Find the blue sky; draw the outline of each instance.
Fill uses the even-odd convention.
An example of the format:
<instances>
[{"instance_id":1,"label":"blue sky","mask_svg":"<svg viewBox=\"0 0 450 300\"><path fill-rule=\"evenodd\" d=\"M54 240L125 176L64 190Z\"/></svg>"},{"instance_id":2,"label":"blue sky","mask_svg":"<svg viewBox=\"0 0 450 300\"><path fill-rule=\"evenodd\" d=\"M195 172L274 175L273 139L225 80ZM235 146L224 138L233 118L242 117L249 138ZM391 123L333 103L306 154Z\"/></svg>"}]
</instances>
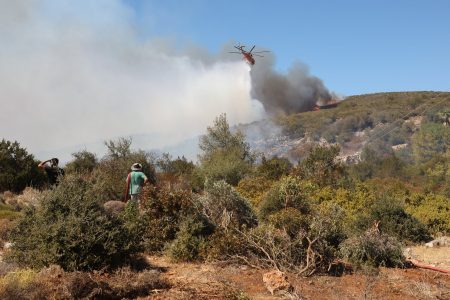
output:
<instances>
[{"instance_id":1,"label":"blue sky","mask_svg":"<svg viewBox=\"0 0 450 300\"><path fill-rule=\"evenodd\" d=\"M376 92L422 90L450 91L450 1L387 0L371 1L355 0L331 1L292 1L248 0L244 1L172 0L157 1L139 0L125 0L134 11L135 23L144 38L162 37L170 39L180 46L194 44L206 48L213 53L218 51L226 42L237 41L249 45L253 44L272 50L276 57L276 69L284 73L294 61L302 61L308 65L312 74L321 78L329 89L343 95L350 95Z\"/></svg>"}]
</instances>

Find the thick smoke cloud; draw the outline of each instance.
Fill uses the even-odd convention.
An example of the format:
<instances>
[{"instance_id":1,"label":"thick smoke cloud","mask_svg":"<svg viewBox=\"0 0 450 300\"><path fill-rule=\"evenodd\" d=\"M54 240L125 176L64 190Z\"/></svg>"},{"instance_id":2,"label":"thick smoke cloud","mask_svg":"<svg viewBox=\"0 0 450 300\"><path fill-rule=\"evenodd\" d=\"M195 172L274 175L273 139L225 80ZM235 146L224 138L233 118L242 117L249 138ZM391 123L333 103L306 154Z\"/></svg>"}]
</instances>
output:
<instances>
[{"instance_id":1,"label":"thick smoke cloud","mask_svg":"<svg viewBox=\"0 0 450 300\"><path fill-rule=\"evenodd\" d=\"M252 70L239 56L229 54L232 44L225 45L221 53L214 55L199 47L179 51L164 39L147 39L139 35L132 9L119 0L82 0L76 1L30 0L0 1L0 138L17 140L40 158L45 154L66 153L66 158L70 158L70 152L85 148L92 151L98 151L104 140L125 136L134 136L134 146L147 149L169 146L203 133L218 114L226 113L230 124L247 123L266 117L265 111L272 113L289 113L307 110L313 107L317 99L329 99L330 95L319 79L309 75L305 66L295 64L286 76L273 71L273 64L270 55L258 60Z\"/></svg>"},{"instance_id":2,"label":"thick smoke cloud","mask_svg":"<svg viewBox=\"0 0 450 300\"><path fill-rule=\"evenodd\" d=\"M317 102L320 104L325 104L331 100L332 96L328 90L320 79L309 74L308 67L301 63L294 63L286 75L276 72L273 68L273 58L266 54L264 59L260 59L257 64L253 67L251 72L252 84L252 96L257 99L263 104L266 111L270 114L288 114L309 111L315 107Z\"/></svg>"},{"instance_id":3,"label":"thick smoke cloud","mask_svg":"<svg viewBox=\"0 0 450 300\"><path fill-rule=\"evenodd\" d=\"M136 142L145 141L142 145L135 146L150 149L172 144L204 132L217 115L225 112L231 124L251 122L262 117L263 111L261 104L251 99L250 93L251 85L249 67L242 61L224 61L209 58L208 63L198 50L195 55L178 52L168 42L161 40L145 40L137 34L133 22L133 11L121 2L113 0L79 1L1 1L0 3L0 87L0 137L18 141L34 153L72 148L77 145L91 149L91 144L100 144L105 140L122 136L137 136Z\"/></svg>"}]
</instances>

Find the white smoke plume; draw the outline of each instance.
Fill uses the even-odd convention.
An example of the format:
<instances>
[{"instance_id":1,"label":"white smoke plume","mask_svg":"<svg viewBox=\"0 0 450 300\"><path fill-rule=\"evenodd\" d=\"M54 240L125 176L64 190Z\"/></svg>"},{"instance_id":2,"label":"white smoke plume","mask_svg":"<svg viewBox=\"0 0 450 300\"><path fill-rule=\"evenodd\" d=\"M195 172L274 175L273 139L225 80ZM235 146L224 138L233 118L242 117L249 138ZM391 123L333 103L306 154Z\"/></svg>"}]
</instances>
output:
<instances>
[{"instance_id":1,"label":"white smoke plume","mask_svg":"<svg viewBox=\"0 0 450 300\"><path fill-rule=\"evenodd\" d=\"M273 60L271 54L257 61L252 70L238 55L227 53L233 49L232 44L225 45L221 53L213 55L201 47L179 51L167 40L143 37L136 26L134 11L120 0L80 0L76 1L60 0L0 0L0 138L18 141L32 153L42 154L65 153L66 159L70 159L70 152L86 148L92 152L92 145L101 145L102 141L123 136L138 136L137 148L152 149L170 146L203 133L219 114L226 113L229 124L248 123L265 117L265 111L272 113L292 113L311 109L317 100L330 98L329 94L320 79L310 76L306 67L296 64L286 76L273 71Z\"/></svg>"},{"instance_id":2,"label":"white smoke plume","mask_svg":"<svg viewBox=\"0 0 450 300\"><path fill-rule=\"evenodd\" d=\"M0 138L17 140L33 153L67 148L78 145L84 145L122 136L140 135L149 136L147 145L140 145L150 149L172 144L204 132L217 115L225 112L231 124L250 122L263 117L262 105L250 98L251 82L248 65L241 61L225 61L203 55L198 51L194 54L180 53L163 40L145 40L138 34L133 21L133 11L119 0L72 1L19 0L15 1L0 0L0 134Z\"/></svg>"}]
</instances>

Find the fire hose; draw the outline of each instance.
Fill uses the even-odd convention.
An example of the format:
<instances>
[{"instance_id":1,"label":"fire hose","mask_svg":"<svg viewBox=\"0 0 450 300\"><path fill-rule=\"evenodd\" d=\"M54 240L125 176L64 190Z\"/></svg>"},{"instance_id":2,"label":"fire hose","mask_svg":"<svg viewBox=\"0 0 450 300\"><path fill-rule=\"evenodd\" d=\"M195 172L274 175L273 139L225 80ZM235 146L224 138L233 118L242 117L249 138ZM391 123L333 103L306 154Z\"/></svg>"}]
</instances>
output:
<instances>
[{"instance_id":1,"label":"fire hose","mask_svg":"<svg viewBox=\"0 0 450 300\"><path fill-rule=\"evenodd\" d=\"M436 266L422 264L422 263L417 260L411 259L407 260L414 266L420 268L428 269L444 273L450 273L450 270L448 270L440 268L434 267Z\"/></svg>"}]
</instances>

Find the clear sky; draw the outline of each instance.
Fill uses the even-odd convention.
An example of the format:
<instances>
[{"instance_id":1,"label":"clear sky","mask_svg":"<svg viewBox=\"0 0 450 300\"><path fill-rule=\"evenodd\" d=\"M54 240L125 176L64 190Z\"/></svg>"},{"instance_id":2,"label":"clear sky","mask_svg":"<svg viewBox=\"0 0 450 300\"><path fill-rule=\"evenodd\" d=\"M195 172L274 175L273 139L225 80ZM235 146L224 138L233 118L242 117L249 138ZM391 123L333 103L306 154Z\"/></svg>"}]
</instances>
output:
<instances>
[{"instance_id":1,"label":"clear sky","mask_svg":"<svg viewBox=\"0 0 450 300\"><path fill-rule=\"evenodd\" d=\"M390 91L423 90L450 91L450 0L382 0L372 1L366 0L318 1L290 0L278 1L264 0L228 1L194 0L185 1L177 0L152 1L144 0L127 0L126 3L132 7L135 12L136 24L144 38L158 36L173 39L177 45L183 46L192 43L216 52L225 42L236 41L249 45L255 45L272 50L276 57L276 68L281 71L286 71L294 61L300 60L309 66L311 73L321 78L329 89L343 95Z\"/></svg>"}]
</instances>

